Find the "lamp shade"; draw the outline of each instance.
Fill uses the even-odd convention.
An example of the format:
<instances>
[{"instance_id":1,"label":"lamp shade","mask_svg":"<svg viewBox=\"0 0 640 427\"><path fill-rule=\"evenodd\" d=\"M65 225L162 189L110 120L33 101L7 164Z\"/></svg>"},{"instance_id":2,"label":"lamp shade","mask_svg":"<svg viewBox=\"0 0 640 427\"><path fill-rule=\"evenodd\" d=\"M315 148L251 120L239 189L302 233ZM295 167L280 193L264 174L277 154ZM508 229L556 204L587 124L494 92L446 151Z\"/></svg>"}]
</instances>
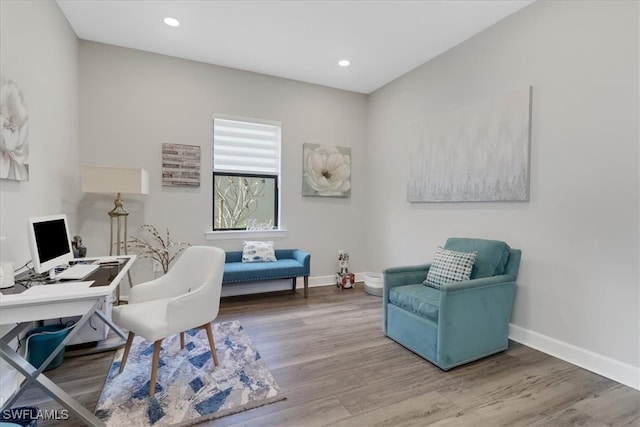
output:
<instances>
[{"instance_id":1,"label":"lamp shade","mask_svg":"<svg viewBox=\"0 0 640 427\"><path fill-rule=\"evenodd\" d=\"M83 192L103 193L149 194L149 178L148 173L145 169L139 168L123 168L111 167L89 166L83 166L82 171L82 188Z\"/></svg>"}]
</instances>

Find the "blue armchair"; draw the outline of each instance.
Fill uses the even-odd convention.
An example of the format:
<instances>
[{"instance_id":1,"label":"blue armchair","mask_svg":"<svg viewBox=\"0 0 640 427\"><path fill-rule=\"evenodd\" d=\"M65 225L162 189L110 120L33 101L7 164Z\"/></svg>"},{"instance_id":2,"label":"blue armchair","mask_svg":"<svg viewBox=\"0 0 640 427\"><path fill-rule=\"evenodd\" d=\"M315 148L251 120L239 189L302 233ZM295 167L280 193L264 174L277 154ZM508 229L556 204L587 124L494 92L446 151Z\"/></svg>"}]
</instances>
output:
<instances>
[{"instance_id":1,"label":"blue armchair","mask_svg":"<svg viewBox=\"0 0 640 427\"><path fill-rule=\"evenodd\" d=\"M521 255L521 250L512 249L504 242L490 240L463 238L449 238L443 248L460 252L478 252L469 280L444 284L438 289L423 284L431 264L391 268L384 270L383 306L385 335L444 370L464 364L507 349L508 345L508 331Z\"/></svg>"}]
</instances>

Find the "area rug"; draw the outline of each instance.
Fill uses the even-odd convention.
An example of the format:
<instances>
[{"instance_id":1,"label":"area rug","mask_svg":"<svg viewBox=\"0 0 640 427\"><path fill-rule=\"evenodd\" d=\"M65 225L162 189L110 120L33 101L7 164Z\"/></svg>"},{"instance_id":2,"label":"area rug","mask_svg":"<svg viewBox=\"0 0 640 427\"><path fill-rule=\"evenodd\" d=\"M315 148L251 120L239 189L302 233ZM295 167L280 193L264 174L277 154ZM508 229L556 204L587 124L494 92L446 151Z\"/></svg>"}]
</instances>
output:
<instances>
[{"instance_id":1,"label":"area rug","mask_svg":"<svg viewBox=\"0 0 640 427\"><path fill-rule=\"evenodd\" d=\"M268 368L241 325L238 321L213 323L215 342L220 366L214 367L205 329L189 330L185 335L185 349L180 349L179 335L167 338L162 342L155 395L149 398L150 375L153 344L139 337L135 337L123 374L118 373L124 349L118 350L109 371L104 388L97 404L95 414L109 426L145 426L190 425L236 413L285 399Z\"/></svg>"}]
</instances>

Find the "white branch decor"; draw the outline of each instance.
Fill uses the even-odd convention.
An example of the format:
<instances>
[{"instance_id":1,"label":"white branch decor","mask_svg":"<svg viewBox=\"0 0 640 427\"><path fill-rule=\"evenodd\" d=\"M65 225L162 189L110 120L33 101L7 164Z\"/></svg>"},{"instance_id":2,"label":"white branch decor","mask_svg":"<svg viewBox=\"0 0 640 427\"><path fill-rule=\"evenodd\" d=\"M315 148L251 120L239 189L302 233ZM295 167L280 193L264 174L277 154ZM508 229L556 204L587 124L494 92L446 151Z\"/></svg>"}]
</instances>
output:
<instances>
[{"instance_id":1,"label":"white branch decor","mask_svg":"<svg viewBox=\"0 0 640 427\"><path fill-rule=\"evenodd\" d=\"M214 178L214 189L218 203L216 222L216 227L226 229L242 227L244 224L258 208L258 202L264 197L265 191L265 178L255 178L231 176L219 176Z\"/></svg>"},{"instance_id":2,"label":"white branch decor","mask_svg":"<svg viewBox=\"0 0 640 427\"><path fill-rule=\"evenodd\" d=\"M247 222L246 230L249 231L265 231L272 230L273 228L273 224L272 220L263 223L258 221L254 219L248 219Z\"/></svg>"},{"instance_id":3,"label":"white branch decor","mask_svg":"<svg viewBox=\"0 0 640 427\"><path fill-rule=\"evenodd\" d=\"M138 227L150 236L149 240L142 238L133 237L124 243L127 249L137 254L141 258L149 258L159 263L165 275L167 273L170 265L182 251L192 244L181 242L172 242L169 229L166 229L166 238L163 238L154 226L146 224Z\"/></svg>"}]
</instances>

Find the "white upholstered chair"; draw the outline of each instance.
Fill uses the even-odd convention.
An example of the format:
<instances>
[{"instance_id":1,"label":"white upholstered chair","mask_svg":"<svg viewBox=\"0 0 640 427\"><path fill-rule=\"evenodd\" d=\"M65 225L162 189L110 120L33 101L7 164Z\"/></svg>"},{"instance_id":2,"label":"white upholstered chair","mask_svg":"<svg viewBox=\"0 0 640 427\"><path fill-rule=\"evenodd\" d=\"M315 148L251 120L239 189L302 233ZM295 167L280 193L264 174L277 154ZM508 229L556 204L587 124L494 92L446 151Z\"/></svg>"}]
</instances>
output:
<instances>
[{"instance_id":1,"label":"white upholstered chair","mask_svg":"<svg viewBox=\"0 0 640 427\"><path fill-rule=\"evenodd\" d=\"M154 344L149 395L154 396L159 356L162 339L180 332L181 348L184 348L184 331L200 327L206 330L215 366L219 366L211 324L218 314L225 259L225 252L220 248L204 246L191 246L184 251L167 274L154 280L131 287L128 304L113 308L113 321L129 333L119 373L123 372L134 336L139 335Z\"/></svg>"}]
</instances>

